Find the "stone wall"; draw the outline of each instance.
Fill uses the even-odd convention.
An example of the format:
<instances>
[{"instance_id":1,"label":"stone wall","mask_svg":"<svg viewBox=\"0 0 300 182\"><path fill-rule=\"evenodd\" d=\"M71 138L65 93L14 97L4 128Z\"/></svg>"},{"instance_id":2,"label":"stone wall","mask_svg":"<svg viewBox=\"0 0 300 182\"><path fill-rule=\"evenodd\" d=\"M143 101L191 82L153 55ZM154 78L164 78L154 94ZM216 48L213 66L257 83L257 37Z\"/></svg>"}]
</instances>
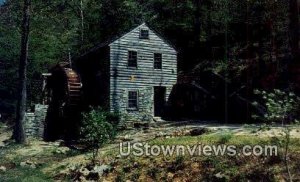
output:
<instances>
[{"instance_id":1,"label":"stone wall","mask_svg":"<svg viewBox=\"0 0 300 182\"><path fill-rule=\"evenodd\" d=\"M153 112L153 92L152 87L146 87L138 90L138 104L139 110L136 111L132 110L128 110L128 106L127 108L128 102L128 90L126 89L122 89L121 93L117 99L118 101L118 111L121 115L121 125L124 124L128 126L129 126L134 122L140 121L149 122L152 120Z\"/></svg>"},{"instance_id":2,"label":"stone wall","mask_svg":"<svg viewBox=\"0 0 300 182\"><path fill-rule=\"evenodd\" d=\"M118 106L119 110L118 111L121 115L121 122L127 122L122 124L129 125L129 126L134 122L149 122L153 121L154 113L154 91L152 86L148 86L150 87L146 87L138 89L138 107L139 107L138 111L134 111L130 110L127 109L128 99L128 89L122 89L121 93L117 99L118 101ZM169 96L171 92L172 88L172 87L166 87L166 103L168 106Z\"/></svg>"},{"instance_id":3,"label":"stone wall","mask_svg":"<svg viewBox=\"0 0 300 182\"><path fill-rule=\"evenodd\" d=\"M26 136L30 138L38 138L42 139L44 136L45 118L46 118L48 106L46 105L42 105L38 104L36 105L35 106L34 113L26 113L25 118L25 123L24 127Z\"/></svg>"}]
</instances>

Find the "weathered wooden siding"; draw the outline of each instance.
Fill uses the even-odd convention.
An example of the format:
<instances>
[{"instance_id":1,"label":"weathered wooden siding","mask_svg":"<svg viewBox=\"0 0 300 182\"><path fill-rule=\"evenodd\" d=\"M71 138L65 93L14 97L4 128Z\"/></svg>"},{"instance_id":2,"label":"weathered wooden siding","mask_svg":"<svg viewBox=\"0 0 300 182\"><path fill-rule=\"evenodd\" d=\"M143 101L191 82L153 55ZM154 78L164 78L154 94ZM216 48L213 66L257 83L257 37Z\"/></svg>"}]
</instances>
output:
<instances>
[{"instance_id":1,"label":"weathered wooden siding","mask_svg":"<svg viewBox=\"0 0 300 182\"><path fill-rule=\"evenodd\" d=\"M120 112L136 119L144 120L153 116L153 97L154 93L153 86L162 86L167 88L166 99L167 100L174 84L176 84L177 78L177 54L175 50L145 25L144 23L122 37L110 44L110 110ZM129 90L137 90L139 94L139 111L127 111L127 94ZM138 56L137 63L137 68L128 68L128 50L137 51ZM162 69L158 70L154 69L154 53L162 53ZM140 39L140 29L149 29L149 39Z\"/></svg>"}]
</instances>

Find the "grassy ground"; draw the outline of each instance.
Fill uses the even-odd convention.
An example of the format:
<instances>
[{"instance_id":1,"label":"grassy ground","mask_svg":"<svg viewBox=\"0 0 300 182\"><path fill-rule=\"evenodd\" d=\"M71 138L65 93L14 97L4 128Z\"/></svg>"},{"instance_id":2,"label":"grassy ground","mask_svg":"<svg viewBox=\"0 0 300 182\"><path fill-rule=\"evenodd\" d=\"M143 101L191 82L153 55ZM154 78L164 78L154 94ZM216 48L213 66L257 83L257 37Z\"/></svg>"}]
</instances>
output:
<instances>
[{"instance_id":1,"label":"grassy ground","mask_svg":"<svg viewBox=\"0 0 300 182\"><path fill-rule=\"evenodd\" d=\"M36 141L32 141L29 145L15 145L13 144L3 149L0 149L0 166L4 166L7 170L4 172L0 172L0 181L13 181L17 182L24 181L26 182L53 181L53 176L48 174L43 171L52 165L55 165L62 162L65 159L76 155L74 155L71 150L65 154L60 154L56 153L58 146L45 146L43 142ZM21 163L28 161L34 164L34 167L28 166L21 166Z\"/></svg>"},{"instance_id":2,"label":"grassy ground","mask_svg":"<svg viewBox=\"0 0 300 182\"><path fill-rule=\"evenodd\" d=\"M279 155L270 157L264 156L191 156L187 155L183 156L145 156L139 157L131 155L126 157L120 157L118 148L111 148L109 145L102 150L102 153L98 160L104 163L112 166L112 170L102 178L102 181L124 181L128 180L135 181L281 181L285 180L287 176L284 163L283 141L277 137L260 137L251 135L237 136L229 132L215 132L197 136L158 137L152 140L148 141L150 145L187 145L192 146L200 143L204 145L236 145L239 149L244 145L275 145L279 146ZM0 172L0 181L26 181L30 182L49 181L58 181L56 180L68 181L72 180L66 175L60 175L68 166L88 163L90 154L86 153L83 154L73 150L68 150L63 153L56 152L64 148L56 145L55 143L48 143L37 141L31 141L31 143L25 146L13 145L0 149L0 165L6 168L6 172ZM295 181L300 180L300 167L298 163L300 160L300 139L292 139L290 147L290 166ZM36 164L35 168L27 167L23 167L19 164L25 161L30 161Z\"/></svg>"},{"instance_id":3,"label":"grassy ground","mask_svg":"<svg viewBox=\"0 0 300 182\"><path fill-rule=\"evenodd\" d=\"M131 156L125 157L116 162L116 170L107 176L108 181L124 181L124 179L128 179L132 181L280 181L285 180L287 176L283 158L283 147L279 147L279 155L270 157L264 156L192 156L187 155L183 156L159 156L155 157L147 156L139 157ZM253 136L241 136L237 137L228 133L226 134L211 134L198 137L192 137L188 136L175 138L166 139L162 138L151 141L151 145L195 145L199 143L204 144L213 145L217 144L234 145L241 147L244 145L274 145L283 146L279 139L271 138L261 138ZM294 176L295 181L300 180L300 167L298 163L300 159L300 143L299 139L292 139L290 153L290 159L291 170Z\"/></svg>"}]
</instances>

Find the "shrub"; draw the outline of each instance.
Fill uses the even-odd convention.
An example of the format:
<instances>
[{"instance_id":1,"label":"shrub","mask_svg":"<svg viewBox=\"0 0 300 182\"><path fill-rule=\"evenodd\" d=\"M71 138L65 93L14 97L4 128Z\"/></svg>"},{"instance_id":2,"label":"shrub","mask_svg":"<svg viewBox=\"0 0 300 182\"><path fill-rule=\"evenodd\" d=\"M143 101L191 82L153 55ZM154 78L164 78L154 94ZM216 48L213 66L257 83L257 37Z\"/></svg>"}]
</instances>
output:
<instances>
[{"instance_id":1,"label":"shrub","mask_svg":"<svg viewBox=\"0 0 300 182\"><path fill-rule=\"evenodd\" d=\"M116 127L118 119L119 118L115 115L105 111L100 108L92 108L90 112L83 113L82 124L81 133L82 137L82 141L85 143L87 147L93 151L92 160L93 164L95 162L95 158L97 157L99 149L105 144L114 138L116 134Z\"/></svg>"},{"instance_id":2,"label":"shrub","mask_svg":"<svg viewBox=\"0 0 300 182\"><path fill-rule=\"evenodd\" d=\"M294 121L294 120L296 116L299 105L300 98L295 95L295 94L291 92L287 92L276 89L272 91L274 92L269 92L269 93L265 91L255 90L254 94L261 96L263 100L266 110L265 114L261 117L256 115L252 115L254 119L260 119L270 124L273 122L289 122ZM253 105L258 105L259 103L254 101Z\"/></svg>"},{"instance_id":3,"label":"shrub","mask_svg":"<svg viewBox=\"0 0 300 182\"><path fill-rule=\"evenodd\" d=\"M287 92L276 89L272 92L268 93L266 91L262 91L256 90L254 94L261 95L265 103L266 107L266 112L263 117L259 117L254 115L254 118L260 118L269 124L275 122L282 122L282 126L284 126L284 124L293 122L297 124L298 122L297 117L297 113L299 109L299 104L300 98L293 93L291 92ZM290 134L291 129L287 124L283 129L283 131L285 135L283 144L284 150L284 161L289 180L290 181L292 181L292 175L289 163L290 161L288 156L289 154L289 150L290 140L291 132ZM258 105L257 101L256 103L255 101L254 105Z\"/></svg>"},{"instance_id":4,"label":"shrub","mask_svg":"<svg viewBox=\"0 0 300 182\"><path fill-rule=\"evenodd\" d=\"M222 134L219 139L218 143L220 144L224 144L228 143L233 136L233 134L231 133L224 133L226 134Z\"/></svg>"}]
</instances>

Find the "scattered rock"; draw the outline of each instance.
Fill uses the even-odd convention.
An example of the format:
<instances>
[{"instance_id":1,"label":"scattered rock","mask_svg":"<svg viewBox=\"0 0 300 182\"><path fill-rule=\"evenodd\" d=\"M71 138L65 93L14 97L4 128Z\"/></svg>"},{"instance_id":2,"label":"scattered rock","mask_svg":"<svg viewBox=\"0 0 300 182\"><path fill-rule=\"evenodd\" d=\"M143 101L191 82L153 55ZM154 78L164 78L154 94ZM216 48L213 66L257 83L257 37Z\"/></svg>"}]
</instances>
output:
<instances>
[{"instance_id":1,"label":"scattered rock","mask_svg":"<svg viewBox=\"0 0 300 182\"><path fill-rule=\"evenodd\" d=\"M225 177L220 171L219 173L215 174L215 177L221 179Z\"/></svg>"},{"instance_id":2,"label":"scattered rock","mask_svg":"<svg viewBox=\"0 0 300 182\"><path fill-rule=\"evenodd\" d=\"M174 175L173 173L169 172L167 175L167 177L169 180L173 179Z\"/></svg>"},{"instance_id":3,"label":"scattered rock","mask_svg":"<svg viewBox=\"0 0 300 182\"><path fill-rule=\"evenodd\" d=\"M67 154L68 151L70 151L70 149L66 147L60 147L56 150L55 151L54 153L57 154Z\"/></svg>"},{"instance_id":4,"label":"scattered rock","mask_svg":"<svg viewBox=\"0 0 300 182\"><path fill-rule=\"evenodd\" d=\"M132 141L133 140L129 134L128 134L124 136L120 136L119 139L124 142L128 141Z\"/></svg>"},{"instance_id":5,"label":"scattered rock","mask_svg":"<svg viewBox=\"0 0 300 182\"><path fill-rule=\"evenodd\" d=\"M119 159L123 156L119 155L118 155L117 154L116 159Z\"/></svg>"},{"instance_id":6,"label":"scattered rock","mask_svg":"<svg viewBox=\"0 0 300 182\"><path fill-rule=\"evenodd\" d=\"M206 128L198 128L190 130L190 135L193 136L197 136L202 135L208 132L208 129Z\"/></svg>"},{"instance_id":7,"label":"scattered rock","mask_svg":"<svg viewBox=\"0 0 300 182\"><path fill-rule=\"evenodd\" d=\"M20 165L21 167L25 167L26 166L26 162L21 162Z\"/></svg>"},{"instance_id":8,"label":"scattered rock","mask_svg":"<svg viewBox=\"0 0 300 182\"><path fill-rule=\"evenodd\" d=\"M129 141L133 139L130 139L130 135L125 135L124 137L124 141Z\"/></svg>"},{"instance_id":9,"label":"scattered rock","mask_svg":"<svg viewBox=\"0 0 300 182\"><path fill-rule=\"evenodd\" d=\"M66 168L70 171L75 171L77 168L77 166L75 165L70 165Z\"/></svg>"},{"instance_id":10,"label":"scattered rock","mask_svg":"<svg viewBox=\"0 0 300 182\"><path fill-rule=\"evenodd\" d=\"M6 172L6 170L7 170L5 166L0 166L0 172Z\"/></svg>"},{"instance_id":11,"label":"scattered rock","mask_svg":"<svg viewBox=\"0 0 300 182\"><path fill-rule=\"evenodd\" d=\"M66 177L70 174L70 171L67 169L63 169L65 170L61 170L57 176L65 178Z\"/></svg>"},{"instance_id":12,"label":"scattered rock","mask_svg":"<svg viewBox=\"0 0 300 182\"><path fill-rule=\"evenodd\" d=\"M75 180L74 181L82 182L85 181L99 181L104 174L109 172L112 169L111 166L107 165L97 165L95 166L91 165L77 166L73 165L69 165L65 170L60 171L59 176L65 176L73 177L71 178Z\"/></svg>"},{"instance_id":13,"label":"scattered rock","mask_svg":"<svg viewBox=\"0 0 300 182\"><path fill-rule=\"evenodd\" d=\"M47 145L50 146L58 147L62 145L61 144L64 142L62 140L58 140L54 142L47 142Z\"/></svg>"},{"instance_id":14,"label":"scattered rock","mask_svg":"<svg viewBox=\"0 0 300 182\"><path fill-rule=\"evenodd\" d=\"M139 167L139 163L138 162L134 162L133 166L134 168L138 168Z\"/></svg>"},{"instance_id":15,"label":"scattered rock","mask_svg":"<svg viewBox=\"0 0 300 182\"><path fill-rule=\"evenodd\" d=\"M23 162L20 163L21 168L22 167L29 167L33 169L34 169L39 165L35 162L33 162L28 160L24 162Z\"/></svg>"},{"instance_id":16,"label":"scattered rock","mask_svg":"<svg viewBox=\"0 0 300 182\"><path fill-rule=\"evenodd\" d=\"M159 132L155 134L156 139L158 137L166 137L167 135L168 134L161 132Z\"/></svg>"},{"instance_id":17,"label":"scattered rock","mask_svg":"<svg viewBox=\"0 0 300 182\"><path fill-rule=\"evenodd\" d=\"M106 165L102 165L100 166L94 166L93 170L92 171L93 173L97 173L100 177L104 175L102 174L109 172L111 168L111 166Z\"/></svg>"},{"instance_id":18,"label":"scattered rock","mask_svg":"<svg viewBox=\"0 0 300 182\"><path fill-rule=\"evenodd\" d=\"M79 169L79 172L83 175L81 176L85 176L85 177L89 175L90 172L87 168L83 167Z\"/></svg>"},{"instance_id":19,"label":"scattered rock","mask_svg":"<svg viewBox=\"0 0 300 182\"><path fill-rule=\"evenodd\" d=\"M79 179L80 182L87 182L88 181L84 176L80 176Z\"/></svg>"}]
</instances>

